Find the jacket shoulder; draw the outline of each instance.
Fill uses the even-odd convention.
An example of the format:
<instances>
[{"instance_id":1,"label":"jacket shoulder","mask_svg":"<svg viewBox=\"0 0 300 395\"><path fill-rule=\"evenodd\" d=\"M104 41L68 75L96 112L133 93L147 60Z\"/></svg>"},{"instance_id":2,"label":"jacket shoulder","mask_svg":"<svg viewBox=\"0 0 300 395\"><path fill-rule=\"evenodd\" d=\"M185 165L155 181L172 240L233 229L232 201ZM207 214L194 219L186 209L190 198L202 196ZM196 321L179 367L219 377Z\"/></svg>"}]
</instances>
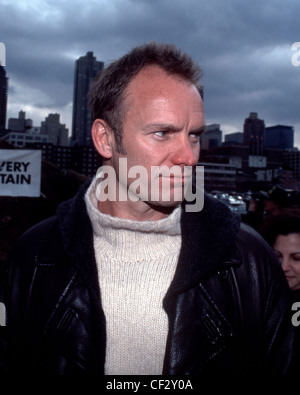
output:
<instances>
[{"instance_id":1,"label":"jacket shoulder","mask_svg":"<svg viewBox=\"0 0 300 395\"><path fill-rule=\"evenodd\" d=\"M38 242L38 241L42 241L48 233L55 225L56 221L56 217L54 216L49 218L48 218L34 225L24 232L19 239L17 243L17 244L20 243L27 242L32 239Z\"/></svg>"},{"instance_id":2,"label":"jacket shoulder","mask_svg":"<svg viewBox=\"0 0 300 395\"><path fill-rule=\"evenodd\" d=\"M56 217L51 217L40 222L33 226L23 233L16 243L9 257L8 261L12 260L19 257L23 260L27 257L31 255L35 256L35 255L42 247L46 241L50 233L57 234Z\"/></svg>"},{"instance_id":3,"label":"jacket shoulder","mask_svg":"<svg viewBox=\"0 0 300 395\"><path fill-rule=\"evenodd\" d=\"M237 242L237 246L240 256L241 262L241 266L237 268L236 275L242 279L246 279L245 288L247 288L247 282L251 283L254 288L259 284L260 295L265 294L266 299L268 296L268 291L279 295L283 293L288 294L290 293L287 282L279 261L272 248L262 236L254 229L248 225L242 223L241 226Z\"/></svg>"},{"instance_id":4,"label":"jacket shoulder","mask_svg":"<svg viewBox=\"0 0 300 395\"><path fill-rule=\"evenodd\" d=\"M268 257L277 267L279 264L278 260L276 257L272 248L262 236L253 228L249 225L242 222L240 228L240 232L239 232L237 244L240 251L243 255L247 254L249 256L256 256L259 262L262 262L263 259L258 258Z\"/></svg>"},{"instance_id":5,"label":"jacket shoulder","mask_svg":"<svg viewBox=\"0 0 300 395\"><path fill-rule=\"evenodd\" d=\"M51 251L50 255L57 254L60 249L59 244L60 246L59 234L57 226L57 222L55 217L51 217L36 224L22 234L15 244L12 250L9 254L8 258L5 264L6 282L8 289L18 279L23 282L29 280L29 285L35 269L38 264L38 259L40 252L46 248ZM48 240L52 240L51 245L50 246Z\"/></svg>"}]
</instances>

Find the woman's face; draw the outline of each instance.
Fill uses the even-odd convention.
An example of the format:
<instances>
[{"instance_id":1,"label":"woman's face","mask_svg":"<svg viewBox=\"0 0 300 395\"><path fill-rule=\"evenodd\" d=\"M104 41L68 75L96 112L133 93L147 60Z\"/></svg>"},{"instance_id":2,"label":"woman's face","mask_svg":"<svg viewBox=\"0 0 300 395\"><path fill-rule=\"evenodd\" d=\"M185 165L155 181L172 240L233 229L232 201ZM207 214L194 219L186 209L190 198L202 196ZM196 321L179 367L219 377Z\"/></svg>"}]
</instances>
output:
<instances>
[{"instance_id":1,"label":"woman's face","mask_svg":"<svg viewBox=\"0 0 300 395\"><path fill-rule=\"evenodd\" d=\"M287 235L279 235L277 236L273 245L274 250L280 261L285 275L287 279L290 289L294 291L300 289L300 233L291 233Z\"/></svg>"}]
</instances>

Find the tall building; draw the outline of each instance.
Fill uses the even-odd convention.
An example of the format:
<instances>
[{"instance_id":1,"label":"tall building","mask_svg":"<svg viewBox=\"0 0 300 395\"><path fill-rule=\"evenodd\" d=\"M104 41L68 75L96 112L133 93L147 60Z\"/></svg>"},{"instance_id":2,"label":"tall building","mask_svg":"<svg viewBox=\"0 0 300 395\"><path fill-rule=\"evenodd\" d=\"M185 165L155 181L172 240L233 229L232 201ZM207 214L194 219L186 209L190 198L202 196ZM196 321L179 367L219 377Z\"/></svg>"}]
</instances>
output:
<instances>
[{"instance_id":1,"label":"tall building","mask_svg":"<svg viewBox=\"0 0 300 395\"><path fill-rule=\"evenodd\" d=\"M249 155L262 156L264 152L264 142L265 126L264 121L258 118L258 114L254 112L251 112L248 118L245 119L244 124L244 144L249 147Z\"/></svg>"},{"instance_id":2,"label":"tall building","mask_svg":"<svg viewBox=\"0 0 300 395\"><path fill-rule=\"evenodd\" d=\"M104 64L103 62L97 61L92 52L88 52L85 56L80 57L75 63L74 86L73 109L72 134L72 144L83 145L92 145L92 141L90 132L91 128L91 116L88 108L87 95L93 80L98 73L103 70Z\"/></svg>"},{"instance_id":3,"label":"tall building","mask_svg":"<svg viewBox=\"0 0 300 395\"><path fill-rule=\"evenodd\" d=\"M25 132L32 128L33 124L32 120L28 118L27 120L26 118L26 114L23 110L19 111L18 118L9 118L8 123L8 128L10 132Z\"/></svg>"},{"instance_id":4,"label":"tall building","mask_svg":"<svg viewBox=\"0 0 300 395\"><path fill-rule=\"evenodd\" d=\"M283 155L283 159L284 163L287 167L293 171L293 175L299 182L299 186L298 186L300 189L300 151L296 148L292 149L288 149L284 151Z\"/></svg>"},{"instance_id":5,"label":"tall building","mask_svg":"<svg viewBox=\"0 0 300 395\"><path fill-rule=\"evenodd\" d=\"M7 104L8 83L8 79L6 76L6 72L4 68L0 64L0 136L4 135L5 133L6 124Z\"/></svg>"},{"instance_id":6,"label":"tall building","mask_svg":"<svg viewBox=\"0 0 300 395\"><path fill-rule=\"evenodd\" d=\"M205 130L205 131L201 136L201 148L207 150L220 146L222 142L222 132L219 124L212 124L207 126Z\"/></svg>"},{"instance_id":7,"label":"tall building","mask_svg":"<svg viewBox=\"0 0 300 395\"><path fill-rule=\"evenodd\" d=\"M45 118L45 121L41 122L41 127L40 131L41 135L48 135L48 142L58 146L67 146L68 144L68 130L65 126L65 124L61 124L60 121L60 115L56 113L54 114L48 114L48 117Z\"/></svg>"},{"instance_id":8,"label":"tall building","mask_svg":"<svg viewBox=\"0 0 300 395\"><path fill-rule=\"evenodd\" d=\"M294 144L294 131L293 127L289 126L281 125L277 125L275 126L266 127L265 130L265 146L270 148L285 149L289 149L293 148Z\"/></svg>"},{"instance_id":9,"label":"tall building","mask_svg":"<svg viewBox=\"0 0 300 395\"><path fill-rule=\"evenodd\" d=\"M88 177L94 177L97 171L102 164L102 158L96 150L94 146L60 146L52 144L53 143L33 141L31 144L27 143L25 147L33 149L38 149L42 150L42 159L53 163L61 169L73 170L74 171ZM48 136L40 135L43 138Z\"/></svg>"},{"instance_id":10,"label":"tall building","mask_svg":"<svg viewBox=\"0 0 300 395\"><path fill-rule=\"evenodd\" d=\"M234 133L230 133L226 135L225 136L225 143L228 144L243 144L244 140L244 136L242 132L232 132Z\"/></svg>"}]
</instances>

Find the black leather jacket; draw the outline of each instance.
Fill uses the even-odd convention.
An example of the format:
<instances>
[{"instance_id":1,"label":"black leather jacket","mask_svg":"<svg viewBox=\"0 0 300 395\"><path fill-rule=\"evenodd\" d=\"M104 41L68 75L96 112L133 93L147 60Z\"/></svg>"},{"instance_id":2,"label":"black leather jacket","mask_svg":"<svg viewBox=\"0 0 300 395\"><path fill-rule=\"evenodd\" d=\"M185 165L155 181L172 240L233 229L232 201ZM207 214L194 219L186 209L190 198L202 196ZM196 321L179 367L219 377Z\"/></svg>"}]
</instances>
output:
<instances>
[{"instance_id":1,"label":"black leather jacket","mask_svg":"<svg viewBox=\"0 0 300 395\"><path fill-rule=\"evenodd\" d=\"M289 315L291 306L289 289L281 269L271 250L253 230L240 224L239 220L225 206L206 195L203 211L196 213L184 213L182 217L182 246L176 274L164 300L164 308L169 318L169 330L165 356L163 374L209 374L216 375L228 373L237 374L285 374L290 364L293 336ZM9 368L13 372L48 374L104 374L106 338L105 319L102 307L93 247L92 227L85 208L84 197L86 186L79 191L75 198L62 204L58 209L56 216L39 224L24 234L17 244L8 263L7 317Z\"/></svg>"}]
</instances>

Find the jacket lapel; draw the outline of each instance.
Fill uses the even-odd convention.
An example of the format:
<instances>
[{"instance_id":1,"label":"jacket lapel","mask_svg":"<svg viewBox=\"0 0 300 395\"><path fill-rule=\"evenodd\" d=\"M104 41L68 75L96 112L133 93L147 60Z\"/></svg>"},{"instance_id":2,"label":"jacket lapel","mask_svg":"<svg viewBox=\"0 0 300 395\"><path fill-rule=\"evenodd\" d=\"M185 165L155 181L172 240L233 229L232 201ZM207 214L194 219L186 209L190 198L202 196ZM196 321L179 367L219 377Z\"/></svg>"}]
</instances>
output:
<instances>
[{"instance_id":1,"label":"jacket lapel","mask_svg":"<svg viewBox=\"0 0 300 395\"><path fill-rule=\"evenodd\" d=\"M106 341L105 316L102 308L98 277L97 267L94 252L92 227L86 209L84 195L90 183L86 183L79 191L75 198L60 205L57 212L59 230L62 238L65 251L72 265L78 274L70 289L70 297L61 300L61 312L56 316L52 317L54 321L63 320L64 313L69 317L70 333L74 332L74 339L79 338L86 339L88 344L81 344L81 349L87 351L85 355L80 355L80 350L75 350L79 363L89 364L88 358L92 357L97 363L90 364L91 369L96 366L98 375L104 368ZM52 325L48 329L49 334L56 326ZM72 343L72 336L64 341ZM70 311L76 312L77 320ZM89 336L84 336L82 331L86 331ZM87 323L87 330L83 327Z\"/></svg>"},{"instance_id":2,"label":"jacket lapel","mask_svg":"<svg viewBox=\"0 0 300 395\"><path fill-rule=\"evenodd\" d=\"M236 242L240 227L240 218L231 212L227 206L206 194L203 211L193 213L184 212L184 206L181 220L182 238L182 244L178 263L174 279L166 296L167 300L172 295L180 293L191 288L207 278L218 270L222 265L232 254L236 249Z\"/></svg>"},{"instance_id":3,"label":"jacket lapel","mask_svg":"<svg viewBox=\"0 0 300 395\"><path fill-rule=\"evenodd\" d=\"M203 286L200 283L198 287L182 294L177 297L173 320L171 320L170 331L168 341L163 374L171 375L188 374L201 374L204 370L207 363L223 351L231 341L232 334L232 330L230 325L207 293Z\"/></svg>"},{"instance_id":4,"label":"jacket lapel","mask_svg":"<svg viewBox=\"0 0 300 395\"><path fill-rule=\"evenodd\" d=\"M222 351L231 339L231 327L213 300L213 295L208 295L203 285L204 282L219 271L237 263L230 258L236 253L236 241L240 226L240 219L231 212L225 205L206 195L204 209L198 213L182 213L182 246L175 276L164 300L164 306L169 318L169 332L164 369L164 374L191 374L201 371L207 362Z\"/></svg>"},{"instance_id":5,"label":"jacket lapel","mask_svg":"<svg viewBox=\"0 0 300 395\"><path fill-rule=\"evenodd\" d=\"M98 326L95 326L95 318L92 313L91 299L87 288L78 274L75 274L65 289L50 317L45 328L45 337L52 343L53 347L57 347L67 360L72 362L72 370L76 366L78 372L85 372L89 374L104 374L104 370L105 348L103 348L103 339L105 339L105 331L101 333Z\"/></svg>"}]
</instances>

